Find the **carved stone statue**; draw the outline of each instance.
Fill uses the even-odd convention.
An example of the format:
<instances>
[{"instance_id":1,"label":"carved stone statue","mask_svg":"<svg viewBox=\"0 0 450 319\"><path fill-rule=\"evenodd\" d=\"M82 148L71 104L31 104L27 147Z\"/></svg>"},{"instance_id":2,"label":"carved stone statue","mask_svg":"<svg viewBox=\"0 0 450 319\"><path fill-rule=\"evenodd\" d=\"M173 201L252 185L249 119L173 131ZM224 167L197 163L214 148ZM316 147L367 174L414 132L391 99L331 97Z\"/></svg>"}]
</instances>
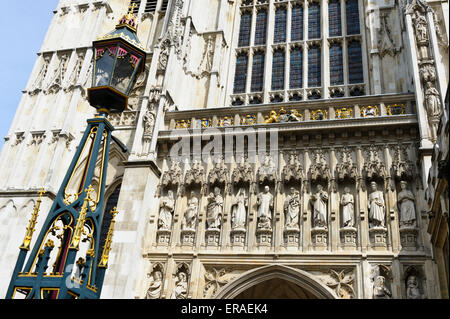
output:
<instances>
[{"instance_id":1,"label":"carved stone statue","mask_svg":"<svg viewBox=\"0 0 450 319\"><path fill-rule=\"evenodd\" d=\"M419 284L416 276L412 275L410 275L407 279L407 299L424 299L424 295L420 293L419 286Z\"/></svg>"},{"instance_id":2,"label":"carved stone statue","mask_svg":"<svg viewBox=\"0 0 450 319\"><path fill-rule=\"evenodd\" d=\"M317 185L317 191L316 193L312 195L313 207L313 227L327 227L327 207L328 195L326 191L324 191L322 185L318 184L320 185Z\"/></svg>"},{"instance_id":3,"label":"carved stone statue","mask_svg":"<svg viewBox=\"0 0 450 319\"><path fill-rule=\"evenodd\" d=\"M415 226L416 218L415 208L414 201L414 196L411 191L407 189L407 183L404 181L400 181L401 190L398 195L398 201L400 212L400 227L407 226Z\"/></svg>"},{"instance_id":4,"label":"carved stone statue","mask_svg":"<svg viewBox=\"0 0 450 319\"><path fill-rule=\"evenodd\" d=\"M243 188L240 188L236 196L233 201L232 212L232 229L243 228L245 228L248 203L248 198Z\"/></svg>"},{"instance_id":5,"label":"carved stone statue","mask_svg":"<svg viewBox=\"0 0 450 319\"><path fill-rule=\"evenodd\" d=\"M257 215L258 221L257 229L272 229L271 222L272 218L273 200L273 196L270 192L269 186L265 186L264 191L259 193L257 197L258 213Z\"/></svg>"},{"instance_id":6,"label":"carved stone statue","mask_svg":"<svg viewBox=\"0 0 450 319\"><path fill-rule=\"evenodd\" d=\"M214 188L214 193L210 193L208 197L207 214L207 229L211 229L215 228L216 229L220 228L221 224L222 215L223 207L223 199L220 193L220 189L217 187Z\"/></svg>"},{"instance_id":7,"label":"carved stone statue","mask_svg":"<svg viewBox=\"0 0 450 319\"><path fill-rule=\"evenodd\" d=\"M147 291L145 299L157 299L160 297L162 286L162 273L158 270L157 270L153 272L151 282Z\"/></svg>"},{"instance_id":8,"label":"carved stone statue","mask_svg":"<svg viewBox=\"0 0 450 319\"><path fill-rule=\"evenodd\" d=\"M172 216L174 209L174 198L173 193L170 189L167 196L163 197L160 205L160 209L158 221L158 229L163 230L168 230L171 228L172 220Z\"/></svg>"},{"instance_id":9,"label":"carved stone statue","mask_svg":"<svg viewBox=\"0 0 450 319\"><path fill-rule=\"evenodd\" d=\"M376 182L372 182L371 185L372 192L369 196L369 217L374 226L378 226L385 227L385 207L384 196L382 191L378 191Z\"/></svg>"},{"instance_id":10,"label":"carved stone statue","mask_svg":"<svg viewBox=\"0 0 450 319\"><path fill-rule=\"evenodd\" d=\"M377 276L374 281L373 294L373 298L376 299L391 299L391 293L387 288L385 285L385 277L381 276Z\"/></svg>"},{"instance_id":11,"label":"carved stone statue","mask_svg":"<svg viewBox=\"0 0 450 319\"><path fill-rule=\"evenodd\" d=\"M418 14L415 20L415 24L416 38L418 43L424 42L428 41L428 37L427 32L428 32L427 27L427 22L424 16Z\"/></svg>"},{"instance_id":12,"label":"carved stone statue","mask_svg":"<svg viewBox=\"0 0 450 319\"><path fill-rule=\"evenodd\" d=\"M343 227L353 227L354 225L354 198L350 191L349 187L345 187L344 189L344 193L341 197L341 201L343 218Z\"/></svg>"},{"instance_id":13,"label":"carved stone statue","mask_svg":"<svg viewBox=\"0 0 450 319\"><path fill-rule=\"evenodd\" d=\"M186 273L182 272L179 272L177 276L178 276L178 279L176 283L176 286L172 292L170 299L186 299L187 295L187 277Z\"/></svg>"},{"instance_id":14,"label":"carved stone statue","mask_svg":"<svg viewBox=\"0 0 450 319\"><path fill-rule=\"evenodd\" d=\"M441 106L440 95L439 93L430 81L426 83L426 86L425 95L427 114L430 116L440 116L441 112Z\"/></svg>"},{"instance_id":15,"label":"carved stone statue","mask_svg":"<svg viewBox=\"0 0 450 319\"><path fill-rule=\"evenodd\" d=\"M195 195L195 191L191 191L191 196L188 202L187 206L188 206L184 214L181 226L182 230L189 229L195 229L198 211L198 199Z\"/></svg>"},{"instance_id":16,"label":"carved stone statue","mask_svg":"<svg viewBox=\"0 0 450 319\"><path fill-rule=\"evenodd\" d=\"M291 193L286 198L284 203L285 219L285 227L288 228L298 228L299 215L300 205L300 196L298 191L296 191L292 186L290 189Z\"/></svg>"},{"instance_id":17,"label":"carved stone statue","mask_svg":"<svg viewBox=\"0 0 450 319\"><path fill-rule=\"evenodd\" d=\"M150 109L148 110L147 110L143 117L144 135L148 135L150 136L152 135L152 131L154 124L155 118L154 111L153 113Z\"/></svg>"}]
</instances>

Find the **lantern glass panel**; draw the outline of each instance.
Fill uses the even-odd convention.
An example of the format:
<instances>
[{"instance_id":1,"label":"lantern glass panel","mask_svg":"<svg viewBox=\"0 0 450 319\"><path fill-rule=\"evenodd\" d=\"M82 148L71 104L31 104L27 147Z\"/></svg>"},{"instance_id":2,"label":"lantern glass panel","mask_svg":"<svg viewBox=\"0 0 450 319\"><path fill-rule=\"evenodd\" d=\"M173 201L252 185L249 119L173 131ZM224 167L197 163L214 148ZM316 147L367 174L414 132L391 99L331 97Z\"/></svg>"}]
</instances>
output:
<instances>
[{"instance_id":1,"label":"lantern glass panel","mask_svg":"<svg viewBox=\"0 0 450 319\"><path fill-rule=\"evenodd\" d=\"M126 49L121 47L118 52L117 59L115 67L111 85L121 92L126 94L128 90L127 90L132 79L136 64L135 63L137 58Z\"/></svg>"},{"instance_id":2,"label":"lantern glass panel","mask_svg":"<svg viewBox=\"0 0 450 319\"><path fill-rule=\"evenodd\" d=\"M114 64L115 56L115 47L110 49L105 49L100 58L96 62L94 86L102 86L109 85L112 72Z\"/></svg>"}]
</instances>

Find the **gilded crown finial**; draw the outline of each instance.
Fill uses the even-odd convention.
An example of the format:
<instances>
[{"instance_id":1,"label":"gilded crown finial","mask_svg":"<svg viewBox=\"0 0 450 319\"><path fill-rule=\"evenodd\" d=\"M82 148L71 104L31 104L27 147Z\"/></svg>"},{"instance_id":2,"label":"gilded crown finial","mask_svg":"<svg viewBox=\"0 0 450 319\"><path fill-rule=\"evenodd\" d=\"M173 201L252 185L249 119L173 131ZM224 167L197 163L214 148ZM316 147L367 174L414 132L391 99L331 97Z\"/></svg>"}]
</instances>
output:
<instances>
[{"instance_id":1,"label":"gilded crown finial","mask_svg":"<svg viewBox=\"0 0 450 319\"><path fill-rule=\"evenodd\" d=\"M137 31L137 26L136 17L133 12L138 6L137 4L133 2L129 5L127 13L123 15L119 21L118 25L116 25L116 28L124 27L124 26L129 28L130 29L135 32Z\"/></svg>"},{"instance_id":2,"label":"gilded crown finial","mask_svg":"<svg viewBox=\"0 0 450 319\"><path fill-rule=\"evenodd\" d=\"M133 13L134 9L138 7L136 3L135 4L134 2L130 4L129 7L128 13L129 17L130 15L134 15Z\"/></svg>"}]
</instances>

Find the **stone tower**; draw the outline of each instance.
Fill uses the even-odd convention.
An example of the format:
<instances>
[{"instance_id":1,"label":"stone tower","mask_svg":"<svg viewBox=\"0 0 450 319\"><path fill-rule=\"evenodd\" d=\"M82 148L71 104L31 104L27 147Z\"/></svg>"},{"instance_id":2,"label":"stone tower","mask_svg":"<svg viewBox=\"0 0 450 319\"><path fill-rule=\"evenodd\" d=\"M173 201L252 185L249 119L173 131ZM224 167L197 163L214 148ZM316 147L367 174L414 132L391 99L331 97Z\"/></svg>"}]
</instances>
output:
<instances>
[{"instance_id":1,"label":"stone tower","mask_svg":"<svg viewBox=\"0 0 450 319\"><path fill-rule=\"evenodd\" d=\"M102 291L103 298L264 298L280 284L290 288L273 298L448 298L446 276L439 273L432 253L425 196L432 154L448 84L448 1L402 0L398 1L332 0L131 0L137 4L138 34L148 54L145 73L139 77L129 99L129 110L109 119L116 129L113 134L129 148L126 154L112 144L109 158L106 195L108 211L115 205L118 211L109 264ZM86 99L92 71L92 41L111 30L130 4L130 0L60 0L0 155L0 293L5 294L30 214L42 187L46 190L40 212L48 211L84 130L87 119L95 114ZM39 214L37 229L42 225L46 213ZM106 231L110 221L102 221Z\"/></svg>"}]
</instances>

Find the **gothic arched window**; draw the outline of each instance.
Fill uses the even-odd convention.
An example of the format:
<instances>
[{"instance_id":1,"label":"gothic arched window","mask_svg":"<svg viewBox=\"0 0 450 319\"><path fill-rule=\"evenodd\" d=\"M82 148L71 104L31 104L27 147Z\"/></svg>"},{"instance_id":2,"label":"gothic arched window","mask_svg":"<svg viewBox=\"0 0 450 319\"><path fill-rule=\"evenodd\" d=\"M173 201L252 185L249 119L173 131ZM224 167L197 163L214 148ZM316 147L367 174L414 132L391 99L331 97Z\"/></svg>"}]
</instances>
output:
<instances>
[{"instance_id":1,"label":"gothic arched window","mask_svg":"<svg viewBox=\"0 0 450 319\"><path fill-rule=\"evenodd\" d=\"M321 86L321 51L319 46L318 45L314 45L312 46L311 46L308 52L308 87L317 87Z\"/></svg>"},{"instance_id":2,"label":"gothic arched window","mask_svg":"<svg viewBox=\"0 0 450 319\"><path fill-rule=\"evenodd\" d=\"M287 14L286 10L284 7L280 7L276 10L275 15L275 20L274 39L274 43L278 43L285 42L286 40L286 34Z\"/></svg>"},{"instance_id":3,"label":"gothic arched window","mask_svg":"<svg viewBox=\"0 0 450 319\"><path fill-rule=\"evenodd\" d=\"M296 47L291 50L290 57L290 88L292 89L297 88L301 88L303 85L303 52L302 48L298 47Z\"/></svg>"},{"instance_id":4,"label":"gothic arched window","mask_svg":"<svg viewBox=\"0 0 450 319\"><path fill-rule=\"evenodd\" d=\"M266 43L267 20L267 11L265 10L259 10L256 16L256 20L255 37L254 44L257 45L262 45Z\"/></svg>"},{"instance_id":5,"label":"gothic arched window","mask_svg":"<svg viewBox=\"0 0 450 319\"><path fill-rule=\"evenodd\" d=\"M329 32L329 36L341 36L342 31L341 22L341 8L339 0L330 0L328 7L328 14Z\"/></svg>"},{"instance_id":6,"label":"gothic arched window","mask_svg":"<svg viewBox=\"0 0 450 319\"><path fill-rule=\"evenodd\" d=\"M241 93L245 92L246 85L247 71L248 61L248 57L246 53L241 53L237 55L236 64L235 74L234 87L234 93Z\"/></svg>"},{"instance_id":7,"label":"gothic arched window","mask_svg":"<svg viewBox=\"0 0 450 319\"><path fill-rule=\"evenodd\" d=\"M303 7L300 5L295 5L292 7L291 16L291 41L296 41L303 40L303 22L304 24L303 15Z\"/></svg>"},{"instance_id":8,"label":"gothic arched window","mask_svg":"<svg viewBox=\"0 0 450 319\"><path fill-rule=\"evenodd\" d=\"M360 33L359 12L358 4L358 0L347 0L346 5L346 17L347 35L359 34Z\"/></svg>"},{"instance_id":9,"label":"gothic arched window","mask_svg":"<svg viewBox=\"0 0 450 319\"><path fill-rule=\"evenodd\" d=\"M329 58L330 80L330 84L333 85L343 84L344 80L343 75L343 65L342 48L340 43L333 43L330 47L329 54Z\"/></svg>"},{"instance_id":10,"label":"gothic arched window","mask_svg":"<svg viewBox=\"0 0 450 319\"><path fill-rule=\"evenodd\" d=\"M120 184L118 185L117 185L113 192L109 197L106 202L101 226L100 241L100 251L98 252L102 253L106 238L110 225L112 218L112 214L111 216L110 212L113 208L117 206L119 196L121 188L121 184Z\"/></svg>"},{"instance_id":11,"label":"gothic arched window","mask_svg":"<svg viewBox=\"0 0 450 319\"><path fill-rule=\"evenodd\" d=\"M273 55L272 74L272 90L280 90L284 89L284 80L285 58L285 54L284 50L280 49L276 49L278 50L275 50Z\"/></svg>"},{"instance_id":12,"label":"gothic arched window","mask_svg":"<svg viewBox=\"0 0 450 319\"><path fill-rule=\"evenodd\" d=\"M308 38L311 39L320 38L321 34L321 30L320 25L321 21L320 16L320 5L317 3L311 3L308 9Z\"/></svg>"},{"instance_id":13,"label":"gothic arched window","mask_svg":"<svg viewBox=\"0 0 450 319\"><path fill-rule=\"evenodd\" d=\"M245 46L249 46L250 44L250 40L251 24L252 16L250 12L247 11L242 13L241 17L240 26L239 37L238 46L240 47Z\"/></svg>"},{"instance_id":14,"label":"gothic arched window","mask_svg":"<svg viewBox=\"0 0 450 319\"><path fill-rule=\"evenodd\" d=\"M265 57L264 52L260 51L254 52L252 67L251 90L251 92L259 92L263 90L264 69L264 65Z\"/></svg>"},{"instance_id":15,"label":"gothic arched window","mask_svg":"<svg viewBox=\"0 0 450 319\"><path fill-rule=\"evenodd\" d=\"M353 84L356 83L360 83L364 82L363 75L362 55L361 48L359 41L351 41L348 45L348 51L349 83Z\"/></svg>"}]
</instances>

